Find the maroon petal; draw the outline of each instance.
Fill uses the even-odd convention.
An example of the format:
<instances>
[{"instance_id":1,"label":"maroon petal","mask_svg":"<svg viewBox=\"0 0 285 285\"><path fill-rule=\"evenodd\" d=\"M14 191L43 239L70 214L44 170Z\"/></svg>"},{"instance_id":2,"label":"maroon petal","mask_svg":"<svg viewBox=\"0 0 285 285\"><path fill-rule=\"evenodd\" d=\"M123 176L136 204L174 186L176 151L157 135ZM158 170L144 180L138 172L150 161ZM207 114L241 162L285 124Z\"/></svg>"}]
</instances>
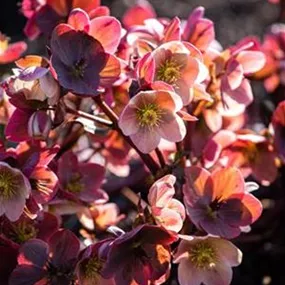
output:
<instances>
[{"instance_id":1,"label":"maroon petal","mask_svg":"<svg viewBox=\"0 0 285 285\"><path fill-rule=\"evenodd\" d=\"M80 248L80 243L78 239L71 231L67 230L60 230L51 236L49 243L50 247L51 257L52 264L57 267L65 266L69 267L74 265L74 262L78 255Z\"/></svg>"}]
</instances>

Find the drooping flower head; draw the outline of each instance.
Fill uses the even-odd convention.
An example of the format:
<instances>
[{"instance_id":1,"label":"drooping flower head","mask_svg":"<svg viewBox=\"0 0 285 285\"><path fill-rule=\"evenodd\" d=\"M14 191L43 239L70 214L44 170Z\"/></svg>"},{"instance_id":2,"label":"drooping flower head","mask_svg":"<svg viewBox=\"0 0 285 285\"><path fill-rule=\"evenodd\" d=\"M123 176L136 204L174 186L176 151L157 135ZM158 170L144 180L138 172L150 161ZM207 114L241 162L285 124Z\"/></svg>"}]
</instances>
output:
<instances>
[{"instance_id":1,"label":"drooping flower head","mask_svg":"<svg viewBox=\"0 0 285 285\"><path fill-rule=\"evenodd\" d=\"M175 235L160 227L148 225L142 225L127 233L123 234L112 242L109 249L106 262L104 265L102 273L103 277L108 278L114 277L116 284L124 285L137 284L148 284L148 282L154 282L166 274L169 269L170 261L170 256L169 245L178 239Z\"/></svg>"},{"instance_id":2,"label":"drooping flower head","mask_svg":"<svg viewBox=\"0 0 285 285\"><path fill-rule=\"evenodd\" d=\"M180 285L196 285L200 284L211 285L230 285L232 278L232 267L238 266L241 262L242 258L242 252L229 241L216 237L207 236L205 237L195 237L185 236L180 243L174 257L174 263L178 263L178 279Z\"/></svg>"},{"instance_id":3,"label":"drooping flower head","mask_svg":"<svg viewBox=\"0 0 285 285\"><path fill-rule=\"evenodd\" d=\"M211 174L206 170L202 168L193 166L185 169L185 173L186 183L183 190L184 194L184 201L187 212L191 220L198 228L203 230L209 234L216 235L227 238L233 238L237 236L241 233L240 227L247 226L256 221L261 214L262 210L262 206L259 200L249 193L243 177L241 173L238 169L230 167L215 171Z\"/></svg>"},{"instance_id":4,"label":"drooping flower head","mask_svg":"<svg viewBox=\"0 0 285 285\"><path fill-rule=\"evenodd\" d=\"M183 106L181 98L175 93L170 91L156 90L150 91L142 91L132 98L121 114L119 121L119 126L125 135L129 136L141 152L148 153L154 150L158 145L162 138L172 142L177 142L182 140L187 132L182 118L177 114ZM168 132L171 128L172 132Z\"/></svg>"}]
</instances>

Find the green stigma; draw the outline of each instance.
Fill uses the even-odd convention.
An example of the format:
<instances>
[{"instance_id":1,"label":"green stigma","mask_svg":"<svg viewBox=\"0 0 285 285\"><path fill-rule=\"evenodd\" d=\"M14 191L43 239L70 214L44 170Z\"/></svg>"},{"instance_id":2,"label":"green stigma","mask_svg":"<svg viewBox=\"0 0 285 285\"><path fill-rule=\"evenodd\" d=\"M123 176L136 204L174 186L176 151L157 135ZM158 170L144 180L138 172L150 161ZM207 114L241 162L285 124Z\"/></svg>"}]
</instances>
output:
<instances>
[{"instance_id":1,"label":"green stigma","mask_svg":"<svg viewBox=\"0 0 285 285\"><path fill-rule=\"evenodd\" d=\"M16 193L15 193L17 188L18 180L12 172L5 168L2 168L0 171L0 197L5 200L8 200L14 197Z\"/></svg>"},{"instance_id":2,"label":"green stigma","mask_svg":"<svg viewBox=\"0 0 285 285\"><path fill-rule=\"evenodd\" d=\"M211 267L215 265L216 258L217 258L215 249L209 243L204 241L200 241L191 248L188 252L190 261L193 263L195 267L199 268L204 269Z\"/></svg>"},{"instance_id":3,"label":"green stigma","mask_svg":"<svg viewBox=\"0 0 285 285\"><path fill-rule=\"evenodd\" d=\"M81 179L82 177L80 173L74 173L71 178L69 182L66 187L66 188L69 192L76 193L81 193L79 192L83 191L84 187L83 182L82 184Z\"/></svg>"},{"instance_id":4,"label":"green stigma","mask_svg":"<svg viewBox=\"0 0 285 285\"><path fill-rule=\"evenodd\" d=\"M87 66L86 61L83 59L81 59L75 63L71 69L72 74L77 78L83 78L84 76L85 70Z\"/></svg>"},{"instance_id":5,"label":"green stigma","mask_svg":"<svg viewBox=\"0 0 285 285\"><path fill-rule=\"evenodd\" d=\"M97 280L100 276L100 272L101 272L103 266L103 262L102 261L98 256L94 256L89 260L85 266L85 276L89 279ZM96 284L95 282L94 284Z\"/></svg>"},{"instance_id":6,"label":"green stigma","mask_svg":"<svg viewBox=\"0 0 285 285\"><path fill-rule=\"evenodd\" d=\"M25 221L14 225L13 228L13 232L11 232L11 239L17 243L21 244L32 238L36 238L38 231L33 225L29 224L28 225Z\"/></svg>"},{"instance_id":7,"label":"green stigma","mask_svg":"<svg viewBox=\"0 0 285 285\"><path fill-rule=\"evenodd\" d=\"M147 104L142 108L137 110L137 118L141 127L145 127L152 128L156 126L158 126L161 121L162 111L156 104Z\"/></svg>"},{"instance_id":8,"label":"green stigma","mask_svg":"<svg viewBox=\"0 0 285 285\"><path fill-rule=\"evenodd\" d=\"M176 81L180 78L181 74L181 70L182 66L176 61L174 59L170 59L168 60L167 60L159 66L156 76L157 78L157 80L163 81L167 83L172 85L176 83Z\"/></svg>"}]
</instances>

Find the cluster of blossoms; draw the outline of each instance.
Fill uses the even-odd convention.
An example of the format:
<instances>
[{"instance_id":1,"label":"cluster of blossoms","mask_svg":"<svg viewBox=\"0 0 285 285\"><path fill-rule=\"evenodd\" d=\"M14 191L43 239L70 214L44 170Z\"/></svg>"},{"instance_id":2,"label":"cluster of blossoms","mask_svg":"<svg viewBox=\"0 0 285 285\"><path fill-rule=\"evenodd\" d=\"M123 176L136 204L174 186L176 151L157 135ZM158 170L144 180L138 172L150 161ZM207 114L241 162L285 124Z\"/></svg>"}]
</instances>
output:
<instances>
[{"instance_id":1,"label":"cluster of blossoms","mask_svg":"<svg viewBox=\"0 0 285 285\"><path fill-rule=\"evenodd\" d=\"M21 11L28 20L24 32L30 40L46 37L47 56L30 55L20 58L27 48L24 42L8 45L7 39L0 34L0 64L16 62L11 74L2 79L0 90L0 122L4 130L0 145L0 285L31 285L35 284L64 285L140 285L163 284L168 280L176 278L180 285L229 285L232 278L232 268L241 264L242 252L230 241L251 230L250 226L262 215L262 204L251 192L259 188L258 184L268 186L275 181L285 160L285 101L279 102L269 124L261 130L254 127L247 109L254 99L250 79L263 80L267 91L272 92L280 85L285 85L285 26L273 25L261 44L257 39L247 38L225 49L216 41L213 21L204 17L204 10L201 6L191 12L187 20L159 18L148 2L141 0L124 14L121 21L111 16L108 7L101 6L99 0L22 0ZM245 182L248 177L257 182Z\"/></svg>"}]
</instances>

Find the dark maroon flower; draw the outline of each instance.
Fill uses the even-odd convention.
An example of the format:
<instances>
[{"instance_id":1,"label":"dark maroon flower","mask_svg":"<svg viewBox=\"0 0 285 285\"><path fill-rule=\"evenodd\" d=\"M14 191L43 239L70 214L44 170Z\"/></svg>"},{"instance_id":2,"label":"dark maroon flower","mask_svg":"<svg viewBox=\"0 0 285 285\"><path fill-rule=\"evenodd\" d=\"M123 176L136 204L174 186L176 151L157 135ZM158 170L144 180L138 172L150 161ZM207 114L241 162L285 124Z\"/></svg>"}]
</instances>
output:
<instances>
[{"instance_id":1,"label":"dark maroon flower","mask_svg":"<svg viewBox=\"0 0 285 285\"><path fill-rule=\"evenodd\" d=\"M107 260L102 271L102 275L106 278L114 277L116 284L125 285L133 284L147 285L149 281L154 282L166 275L169 269L171 256L169 246L172 243L177 240L177 236L160 227L151 225L142 225L129 232L124 234L117 238L114 242L110 244L110 248L107 256Z\"/></svg>"},{"instance_id":2,"label":"dark maroon flower","mask_svg":"<svg viewBox=\"0 0 285 285\"><path fill-rule=\"evenodd\" d=\"M105 202L109 199L107 193L100 189L100 187L103 181L105 173L105 168L101 165L93 163L82 163L78 162L77 156L70 151L64 154L59 161L58 166L58 175L59 179L62 189L68 192L76 197L82 201L89 202Z\"/></svg>"},{"instance_id":3,"label":"dark maroon flower","mask_svg":"<svg viewBox=\"0 0 285 285\"><path fill-rule=\"evenodd\" d=\"M38 284L63 285L71 285L74 278L74 271L80 248L80 243L76 236L70 230L60 230L51 236L48 244L42 240L36 239L32 239L23 244L19 251L18 261L18 265L12 273L9 282L10 285Z\"/></svg>"},{"instance_id":4,"label":"dark maroon flower","mask_svg":"<svg viewBox=\"0 0 285 285\"><path fill-rule=\"evenodd\" d=\"M52 54L51 63L57 75L59 83L65 88L77 94L90 96L99 95L98 87L107 81L108 83L116 80L120 73L120 65L118 60L113 56L105 52L105 51L101 43L93 37L82 31L76 31L70 25L61 24L56 27L52 35L51 44L51 50Z\"/></svg>"}]
</instances>

